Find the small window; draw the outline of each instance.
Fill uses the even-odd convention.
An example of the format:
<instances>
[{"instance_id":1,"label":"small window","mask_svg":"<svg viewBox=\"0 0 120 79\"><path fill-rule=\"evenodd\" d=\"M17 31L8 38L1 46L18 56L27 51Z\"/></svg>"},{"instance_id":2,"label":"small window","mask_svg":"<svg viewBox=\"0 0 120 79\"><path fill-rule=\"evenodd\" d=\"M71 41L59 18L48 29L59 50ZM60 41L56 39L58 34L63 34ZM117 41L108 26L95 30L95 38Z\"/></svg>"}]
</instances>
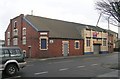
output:
<instances>
[{"instance_id":1,"label":"small window","mask_svg":"<svg viewBox=\"0 0 120 79\"><path fill-rule=\"evenodd\" d=\"M48 41L47 37L44 37L40 38L40 49L43 50L47 50L48 48Z\"/></svg>"},{"instance_id":2,"label":"small window","mask_svg":"<svg viewBox=\"0 0 120 79\"><path fill-rule=\"evenodd\" d=\"M23 28L23 35L26 35L26 28Z\"/></svg>"},{"instance_id":3,"label":"small window","mask_svg":"<svg viewBox=\"0 0 120 79\"><path fill-rule=\"evenodd\" d=\"M90 45L90 39L88 37L86 40L86 46L89 47Z\"/></svg>"},{"instance_id":4,"label":"small window","mask_svg":"<svg viewBox=\"0 0 120 79\"><path fill-rule=\"evenodd\" d=\"M13 35L16 36L18 35L18 29L14 29L13 31Z\"/></svg>"},{"instance_id":5,"label":"small window","mask_svg":"<svg viewBox=\"0 0 120 79\"><path fill-rule=\"evenodd\" d=\"M9 47L10 43L10 39L7 39L7 44Z\"/></svg>"},{"instance_id":6,"label":"small window","mask_svg":"<svg viewBox=\"0 0 120 79\"><path fill-rule=\"evenodd\" d=\"M7 38L10 38L10 32L7 33Z\"/></svg>"},{"instance_id":7,"label":"small window","mask_svg":"<svg viewBox=\"0 0 120 79\"><path fill-rule=\"evenodd\" d=\"M103 46L106 46L106 39L103 39Z\"/></svg>"},{"instance_id":8,"label":"small window","mask_svg":"<svg viewBox=\"0 0 120 79\"><path fill-rule=\"evenodd\" d=\"M13 45L18 45L18 38L13 38Z\"/></svg>"},{"instance_id":9,"label":"small window","mask_svg":"<svg viewBox=\"0 0 120 79\"><path fill-rule=\"evenodd\" d=\"M80 42L79 41L75 41L75 49L79 49L80 45Z\"/></svg>"},{"instance_id":10,"label":"small window","mask_svg":"<svg viewBox=\"0 0 120 79\"><path fill-rule=\"evenodd\" d=\"M22 44L25 45L26 45L26 37L23 37Z\"/></svg>"},{"instance_id":11,"label":"small window","mask_svg":"<svg viewBox=\"0 0 120 79\"><path fill-rule=\"evenodd\" d=\"M14 24L14 29L16 29L17 25L17 21L15 21Z\"/></svg>"},{"instance_id":12,"label":"small window","mask_svg":"<svg viewBox=\"0 0 120 79\"><path fill-rule=\"evenodd\" d=\"M9 57L10 55L8 50L7 49L3 49L2 48L0 57Z\"/></svg>"}]
</instances>

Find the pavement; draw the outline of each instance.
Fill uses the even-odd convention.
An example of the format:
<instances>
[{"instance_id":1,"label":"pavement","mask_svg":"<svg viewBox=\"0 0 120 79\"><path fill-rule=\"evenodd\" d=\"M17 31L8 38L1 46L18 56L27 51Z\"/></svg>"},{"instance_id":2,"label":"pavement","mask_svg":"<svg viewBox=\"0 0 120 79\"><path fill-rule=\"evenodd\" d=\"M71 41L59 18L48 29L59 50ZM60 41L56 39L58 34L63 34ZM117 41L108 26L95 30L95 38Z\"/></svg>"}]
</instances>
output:
<instances>
[{"instance_id":1,"label":"pavement","mask_svg":"<svg viewBox=\"0 0 120 79\"><path fill-rule=\"evenodd\" d=\"M110 54L100 54L98 55L86 55L78 56L74 56L62 57L58 57L48 58L38 59L37 60L42 61L49 60L61 59L68 58L72 58L76 57L74 58L79 57L84 57L95 56L108 55ZM113 69L114 71L100 75L96 76L99 77L119 77L119 79L120 79L120 75L119 72L120 70ZM28 61L32 60L33 61L37 59L27 58L29 59L25 59ZM113 52L115 53L109 53L111 54L115 54L120 52ZM114 63L113 62L113 64L114 64Z\"/></svg>"},{"instance_id":2,"label":"pavement","mask_svg":"<svg viewBox=\"0 0 120 79\"><path fill-rule=\"evenodd\" d=\"M97 77L119 77L120 79L120 73L119 75L120 70L115 70L113 71L108 73L102 74L104 75L100 75Z\"/></svg>"}]
</instances>

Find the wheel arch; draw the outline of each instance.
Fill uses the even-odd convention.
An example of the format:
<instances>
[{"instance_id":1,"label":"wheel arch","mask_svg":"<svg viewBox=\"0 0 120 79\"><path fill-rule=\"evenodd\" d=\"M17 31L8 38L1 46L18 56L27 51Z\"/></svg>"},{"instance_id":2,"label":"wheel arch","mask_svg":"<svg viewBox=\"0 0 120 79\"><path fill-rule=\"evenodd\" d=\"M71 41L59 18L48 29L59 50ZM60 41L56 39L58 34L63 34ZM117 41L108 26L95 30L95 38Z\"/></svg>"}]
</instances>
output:
<instances>
[{"instance_id":1,"label":"wheel arch","mask_svg":"<svg viewBox=\"0 0 120 79\"><path fill-rule=\"evenodd\" d=\"M13 64L18 68L18 72L19 70L19 66L17 61L15 60L9 60L5 63L4 67L4 71L8 65Z\"/></svg>"}]
</instances>

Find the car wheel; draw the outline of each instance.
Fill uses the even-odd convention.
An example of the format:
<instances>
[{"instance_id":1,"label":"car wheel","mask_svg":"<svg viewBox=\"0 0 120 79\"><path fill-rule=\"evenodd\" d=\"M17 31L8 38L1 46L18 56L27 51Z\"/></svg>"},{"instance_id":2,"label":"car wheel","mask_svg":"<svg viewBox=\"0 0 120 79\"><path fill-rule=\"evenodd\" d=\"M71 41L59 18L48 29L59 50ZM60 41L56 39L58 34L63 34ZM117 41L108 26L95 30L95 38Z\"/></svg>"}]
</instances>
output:
<instances>
[{"instance_id":1,"label":"car wheel","mask_svg":"<svg viewBox=\"0 0 120 79\"><path fill-rule=\"evenodd\" d=\"M17 65L11 64L7 66L5 70L5 72L8 76L12 76L16 74L18 70L19 69L15 66Z\"/></svg>"}]
</instances>

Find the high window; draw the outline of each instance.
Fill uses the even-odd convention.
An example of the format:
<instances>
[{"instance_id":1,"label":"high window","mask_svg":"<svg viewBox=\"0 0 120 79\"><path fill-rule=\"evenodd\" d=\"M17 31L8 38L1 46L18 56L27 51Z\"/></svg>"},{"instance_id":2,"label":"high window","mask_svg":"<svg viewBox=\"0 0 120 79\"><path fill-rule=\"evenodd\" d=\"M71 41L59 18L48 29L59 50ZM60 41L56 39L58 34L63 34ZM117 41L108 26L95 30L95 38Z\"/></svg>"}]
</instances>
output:
<instances>
[{"instance_id":1,"label":"high window","mask_svg":"<svg viewBox=\"0 0 120 79\"><path fill-rule=\"evenodd\" d=\"M9 47L10 43L10 39L7 39L7 44Z\"/></svg>"},{"instance_id":2,"label":"high window","mask_svg":"<svg viewBox=\"0 0 120 79\"><path fill-rule=\"evenodd\" d=\"M90 45L90 38L87 38L86 41L86 46L89 47Z\"/></svg>"},{"instance_id":3,"label":"high window","mask_svg":"<svg viewBox=\"0 0 120 79\"><path fill-rule=\"evenodd\" d=\"M79 41L75 41L75 49L79 49L80 47L80 42Z\"/></svg>"},{"instance_id":4,"label":"high window","mask_svg":"<svg viewBox=\"0 0 120 79\"><path fill-rule=\"evenodd\" d=\"M106 46L106 39L103 39L103 46Z\"/></svg>"},{"instance_id":5,"label":"high window","mask_svg":"<svg viewBox=\"0 0 120 79\"><path fill-rule=\"evenodd\" d=\"M13 36L18 36L18 29L14 29L13 32Z\"/></svg>"},{"instance_id":6,"label":"high window","mask_svg":"<svg viewBox=\"0 0 120 79\"><path fill-rule=\"evenodd\" d=\"M26 45L26 37L23 37L22 44L25 45Z\"/></svg>"},{"instance_id":7,"label":"high window","mask_svg":"<svg viewBox=\"0 0 120 79\"><path fill-rule=\"evenodd\" d=\"M23 31L23 35L26 35L26 28L23 28L22 33Z\"/></svg>"},{"instance_id":8,"label":"high window","mask_svg":"<svg viewBox=\"0 0 120 79\"><path fill-rule=\"evenodd\" d=\"M16 29L17 25L17 21L15 21L14 24L14 29Z\"/></svg>"},{"instance_id":9,"label":"high window","mask_svg":"<svg viewBox=\"0 0 120 79\"><path fill-rule=\"evenodd\" d=\"M13 45L18 45L18 38L13 38Z\"/></svg>"},{"instance_id":10,"label":"high window","mask_svg":"<svg viewBox=\"0 0 120 79\"><path fill-rule=\"evenodd\" d=\"M10 32L7 33L7 38L10 38Z\"/></svg>"}]
</instances>

